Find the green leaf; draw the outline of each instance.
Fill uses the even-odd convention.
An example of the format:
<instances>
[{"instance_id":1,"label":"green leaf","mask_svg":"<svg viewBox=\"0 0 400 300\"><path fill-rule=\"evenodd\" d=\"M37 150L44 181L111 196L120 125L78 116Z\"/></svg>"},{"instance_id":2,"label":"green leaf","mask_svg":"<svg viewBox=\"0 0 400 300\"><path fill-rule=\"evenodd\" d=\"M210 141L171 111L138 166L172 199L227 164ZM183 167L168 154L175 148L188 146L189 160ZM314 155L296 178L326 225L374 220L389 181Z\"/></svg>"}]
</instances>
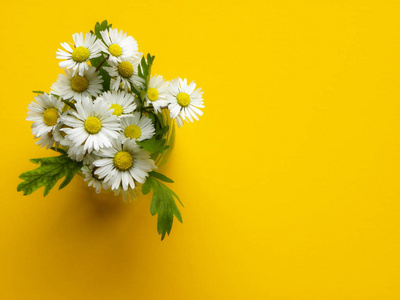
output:
<instances>
[{"instance_id":1,"label":"green leaf","mask_svg":"<svg viewBox=\"0 0 400 300\"><path fill-rule=\"evenodd\" d=\"M100 68L99 72L103 79L103 91L108 91L110 90L110 86L111 78L108 72L102 68Z\"/></svg>"},{"instance_id":2,"label":"green leaf","mask_svg":"<svg viewBox=\"0 0 400 300\"><path fill-rule=\"evenodd\" d=\"M93 58L90 60L90 64L94 67L97 68L104 59L104 56L102 55L98 56L100 57Z\"/></svg>"},{"instance_id":3,"label":"green leaf","mask_svg":"<svg viewBox=\"0 0 400 300\"><path fill-rule=\"evenodd\" d=\"M161 138L168 132L169 128L169 127L170 126L166 125L162 127L157 131L156 136L156 138L160 139Z\"/></svg>"},{"instance_id":4,"label":"green leaf","mask_svg":"<svg viewBox=\"0 0 400 300\"><path fill-rule=\"evenodd\" d=\"M161 153L170 147L167 145L165 145L166 141L166 139L156 139L156 137L155 136L150 139L145 140L141 141L136 141L137 144L143 149L153 154L154 153Z\"/></svg>"},{"instance_id":5,"label":"green leaf","mask_svg":"<svg viewBox=\"0 0 400 300\"><path fill-rule=\"evenodd\" d=\"M174 181L166 176L160 173L153 171L148 174L153 177L163 181L165 182L174 183Z\"/></svg>"},{"instance_id":6,"label":"green leaf","mask_svg":"<svg viewBox=\"0 0 400 300\"><path fill-rule=\"evenodd\" d=\"M112 24L108 24L107 20L105 20L100 24L98 21L95 25L95 29L94 33L98 39L102 39L100 32L108 29L112 27Z\"/></svg>"},{"instance_id":7,"label":"green leaf","mask_svg":"<svg viewBox=\"0 0 400 300\"><path fill-rule=\"evenodd\" d=\"M152 188L149 180L146 180L142 187L142 192L145 196L147 194L151 191L151 187Z\"/></svg>"},{"instance_id":8,"label":"green leaf","mask_svg":"<svg viewBox=\"0 0 400 300\"><path fill-rule=\"evenodd\" d=\"M142 76L146 76L147 74L147 72L148 66L144 57L143 55L141 61L140 67L141 65L143 72L142 71Z\"/></svg>"},{"instance_id":9,"label":"green leaf","mask_svg":"<svg viewBox=\"0 0 400 300\"><path fill-rule=\"evenodd\" d=\"M45 94L44 93L43 91L33 91L33 93L41 94Z\"/></svg>"},{"instance_id":10,"label":"green leaf","mask_svg":"<svg viewBox=\"0 0 400 300\"><path fill-rule=\"evenodd\" d=\"M146 96L146 91L145 90L141 90L140 93L140 97L143 102Z\"/></svg>"},{"instance_id":11,"label":"green leaf","mask_svg":"<svg viewBox=\"0 0 400 300\"><path fill-rule=\"evenodd\" d=\"M157 228L158 232L161 236L161 240L163 240L166 234L170 234L172 228L174 216L182 223L182 217L174 199L174 197L180 201L176 194L167 187L164 184L150 176L149 176L143 186L144 187L147 182L146 192L150 191L150 186L153 190L152 201L150 207L150 211L153 216L158 214L157 224Z\"/></svg>"},{"instance_id":12,"label":"green leaf","mask_svg":"<svg viewBox=\"0 0 400 300\"><path fill-rule=\"evenodd\" d=\"M153 63L155 56L151 56L150 54L147 54L147 62L144 55L143 58L142 56L141 62L138 66L138 75L145 80L146 80L146 86L148 86L149 80L151 73L151 67Z\"/></svg>"},{"instance_id":13,"label":"green leaf","mask_svg":"<svg viewBox=\"0 0 400 300\"><path fill-rule=\"evenodd\" d=\"M43 158L31 159L30 161L36 164L40 164L40 166L33 170L22 173L19 178L25 180L19 184L16 191L22 191L26 196L43 186L45 187L44 192L45 197L54 186L61 178L65 177L59 188L60 189L64 188L72 179L82 166L82 163L72 160L65 154L60 156Z\"/></svg>"}]
</instances>

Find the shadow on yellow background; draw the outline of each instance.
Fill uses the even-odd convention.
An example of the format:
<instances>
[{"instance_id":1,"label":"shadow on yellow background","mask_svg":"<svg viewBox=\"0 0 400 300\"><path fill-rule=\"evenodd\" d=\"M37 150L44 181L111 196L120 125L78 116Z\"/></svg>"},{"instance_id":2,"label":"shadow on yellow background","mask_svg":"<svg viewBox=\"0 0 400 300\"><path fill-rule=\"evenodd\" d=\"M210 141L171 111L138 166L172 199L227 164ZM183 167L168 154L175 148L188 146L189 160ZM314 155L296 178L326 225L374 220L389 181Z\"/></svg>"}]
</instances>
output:
<instances>
[{"instance_id":1,"label":"shadow on yellow background","mask_svg":"<svg viewBox=\"0 0 400 300\"><path fill-rule=\"evenodd\" d=\"M2 134L1 155L0 247L0 299L394 299L400 299L399 270L400 175L399 102L400 4L395 1L130 1L63 2L6 0L1 3L1 95L0 126ZM60 72L55 54L61 42L72 41L73 32L86 32L103 19L134 36L142 52L156 55L154 72L170 79L180 76L193 80L204 90L205 113L200 122L186 125L177 132L176 146L164 173L176 181L173 188L184 202L183 223L175 222L171 235L161 242L156 230L156 218L150 215L148 196L127 205L118 199L95 195L78 177L63 191L54 190L44 199L41 190L27 197L16 191L19 174L34 167L28 159L52 155L35 145L26 118L28 103L33 100L32 90L48 90Z\"/></svg>"}]
</instances>

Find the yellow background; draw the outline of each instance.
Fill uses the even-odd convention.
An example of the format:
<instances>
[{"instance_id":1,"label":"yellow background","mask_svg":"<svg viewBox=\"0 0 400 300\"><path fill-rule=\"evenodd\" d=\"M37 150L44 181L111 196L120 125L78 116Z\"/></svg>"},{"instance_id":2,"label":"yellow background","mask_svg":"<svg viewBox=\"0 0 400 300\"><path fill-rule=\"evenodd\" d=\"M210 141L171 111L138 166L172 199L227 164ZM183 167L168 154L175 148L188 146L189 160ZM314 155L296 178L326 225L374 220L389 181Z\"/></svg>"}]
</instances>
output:
<instances>
[{"instance_id":1,"label":"yellow background","mask_svg":"<svg viewBox=\"0 0 400 300\"><path fill-rule=\"evenodd\" d=\"M23 1L1 2L1 97L0 124L1 131L0 272L0 299L400 299L399 227L400 223L400 97L399 74L400 6L397 1L265 1L261 0L157 1ZM27 198L16 192L19 174L34 167L27 159L52 155L35 145L26 118L27 106L34 96L32 90L48 90L60 72L55 53L61 42L72 42L72 33L91 30L95 22L104 18L136 38L142 52L156 55L154 72L170 79L179 76L195 80L204 90L205 109L201 122L186 124L177 134L176 146L164 173L176 181L173 187L186 206L182 210L184 224L174 223L172 234L162 242L156 232L156 218L150 215L148 196L130 204L106 197L98 197L77 178L61 192L54 190L44 199L40 190Z\"/></svg>"}]
</instances>

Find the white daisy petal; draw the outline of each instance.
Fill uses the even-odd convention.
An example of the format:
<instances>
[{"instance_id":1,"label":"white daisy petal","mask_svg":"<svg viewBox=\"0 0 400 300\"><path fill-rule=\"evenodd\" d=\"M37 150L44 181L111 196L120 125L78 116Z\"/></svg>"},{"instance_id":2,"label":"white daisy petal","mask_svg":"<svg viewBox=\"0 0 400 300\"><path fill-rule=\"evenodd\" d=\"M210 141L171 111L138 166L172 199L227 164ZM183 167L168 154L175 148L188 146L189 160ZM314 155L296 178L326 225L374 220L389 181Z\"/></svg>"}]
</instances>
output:
<instances>
[{"instance_id":1,"label":"white daisy petal","mask_svg":"<svg viewBox=\"0 0 400 300\"><path fill-rule=\"evenodd\" d=\"M90 33L87 33L84 38L82 33L76 33L72 35L74 42L74 48L70 47L67 43L61 43L61 47L62 45L66 51L60 49L56 54L56 58L65 60L59 64L61 68L73 69L72 75L73 77L78 69L78 75L82 76L89 67L87 63L90 59L98 57L101 55L101 49L94 35Z\"/></svg>"},{"instance_id":2,"label":"white daisy petal","mask_svg":"<svg viewBox=\"0 0 400 300\"><path fill-rule=\"evenodd\" d=\"M71 70L65 70L65 74L59 74L57 81L51 87L52 91L51 93L59 96L65 99L73 99L79 102L81 101L83 97L87 97L91 96L96 97L101 93L103 80L97 71L96 72L94 67L89 67L85 70L84 70L82 75L77 75L73 76Z\"/></svg>"},{"instance_id":3,"label":"white daisy petal","mask_svg":"<svg viewBox=\"0 0 400 300\"><path fill-rule=\"evenodd\" d=\"M32 125L32 132L36 137L40 137L46 134L51 133L60 122L61 118L62 110L64 105L61 100L51 95L45 93L34 98L37 101L32 103L28 105L28 116L26 120L35 122Z\"/></svg>"},{"instance_id":4,"label":"white daisy petal","mask_svg":"<svg viewBox=\"0 0 400 300\"><path fill-rule=\"evenodd\" d=\"M199 120L199 116L202 116L203 112L198 108L204 108L202 96L203 93L200 88L196 89L196 85L193 80L188 86L187 79L178 78L171 81L168 89L168 93L167 97L169 102L168 108L170 111L171 118L175 119L179 128L183 125L183 120L193 122L193 119Z\"/></svg>"}]
</instances>

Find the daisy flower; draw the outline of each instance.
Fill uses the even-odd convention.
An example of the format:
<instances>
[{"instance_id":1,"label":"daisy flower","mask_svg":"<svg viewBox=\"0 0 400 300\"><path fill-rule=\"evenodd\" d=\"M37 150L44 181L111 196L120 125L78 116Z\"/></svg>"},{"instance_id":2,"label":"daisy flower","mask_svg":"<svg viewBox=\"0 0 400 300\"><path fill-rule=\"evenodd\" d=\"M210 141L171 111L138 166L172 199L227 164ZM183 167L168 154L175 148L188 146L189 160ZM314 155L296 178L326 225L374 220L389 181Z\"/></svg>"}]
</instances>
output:
<instances>
[{"instance_id":1,"label":"daisy flower","mask_svg":"<svg viewBox=\"0 0 400 300\"><path fill-rule=\"evenodd\" d=\"M62 128L61 130L67 134L68 139L72 142L75 147L83 145L83 152L91 153L93 149L98 150L103 147L111 147L111 139L118 138L119 132L119 120L117 116L113 115L111 110L109 110L110 105L100 98L99 98L93 102L90 98L83 98L81 102L76 104L76 111L70 110L70 114L64 117L63 118L63 123L72 128Z\"/></svg>"},{"instance_id":2,"label":"daisy flower","mask_svg":"<svg viewBox=\"0 0 400 300\"><path fill-rule=\"evenodd\" d=\"M151 104L153 105L155 112L160 112L162 107L166 107L169 103L167 98L168 92L168 85L169 83L165 81L161 75L156 75L152 77L151 76L149 83L149 84L145 98L145 105L148 106Z\"/></svg>"},{"instance_id":3,"label":"daisy flower","mask_svg":"<svg viewBox=\"0 0 400 300\"><path fill-rule=\"evenodd\" d=\"M122 141L127 138L130 139L136 139L140 141L151 138L155 133L155 129L151 119L143 115L141 117L139 112L135 112L132 116L124 116L120 119L122 132L121 131L120 140Z\"/></svg>"},{"instance_id":4,"label":"daisy flower","mask_svg":"<svg viewBox=\"0 0 400 300\"><path fill-rule=\"evenodd\" d=\"M99 194L100 193L102 189L106 190L109 188L108 187L104 182L103 180L99 179L97 175L96 175L93 173L98 169L92 166L86 166L86 165L82 167L81 170L84 176L85 176L84 181L88 181L88 186L90 187L91 185L94 189L95 188L97 194Z\"/></svg>"},{"instance_id":5,"label":"daisy flower","mask_svg":"<svg viewBox=\"0 0 400 300\"><path fill-rule=\"evenodd\" d=\"M36 102L32 101L28 106L28 116L26 120L35 122L32 125L32 132L37 138L51 132L60 121L61 114L63 105L60 99L45 93L35 97Z\"/></svg>"},{"instance_id":6,"label":"daisy flower","mask_svg":"<svg viewBox=\"0 0 400 300\"><path fill-rule=\"evenodd\" d=\"M144 183L149 172L156 168L152 159L150 159L150 153L142 149L137 145L135 140L126 139L122 143L117 140L113 140L113 144L111 148L102 149L102 151L97 153L96 154L104 158L94 161L93 165L99 168L94 173L101 179L110 186L112 190L118 190L121 186L124 191L127 191L129 187L134 190L135 186L135 182Z\"/></svg>"},{"instance_id":7,"label":"daisy flower","mask_svg":"<svg viewBox=\"0 0 400 300\"><path fill-rule=\"evenodd\" d=\"M181 78L171 80L169 88L168 98L170 102L168 106L171 114L171 118L175 118L179 127L183 124L183 120L187 121L188 118L192 123L194 119L199 120L198 116L200 116L204 113L198 108L204 108L201 88L195 90L196 86L193 80L188 86L186 79L182 80Z\"/></svg>"},{"instance_id":8,"label":"daisy flower","mask_svg":"<svg viewBox=\"0 0 400 300\"><path fill-rule=\"evenodd\" d=\"M108 29L100 32L103 40L98 43L102 51L109 54L109 61L120 62L124 59L135 58L139 56L138 47L137 41L131 36L129 36L121 30L120 29L119 33L117 29Z\"/></svg>"},{"instance_id":9,"label":"daisy flower","mask_svg":"<svg viewBox=\"0 0 400 300\"><path fill-rule=\"evenodd\" d=\"M101 93L103 80L99 74L94 67L89 66L88 69L84 70L82 75L75 74L73 77L71 70L65 70L66 75L60 73L57 80L51 87L53 93L65 99L73 99L77 101L81 101L83 97L87 97L92 96L96 97Z\"/></svg>"},{"instance_id":10,"label":"daisy flower","mask_svg":"<svg viewBox=\"0 0 400 300\"><path fill-rule=\"evenodd\" d=\"M90 59L98 57L101 55L101 50L99 45L96 40L96 36L90 33L86 34L85 38L83 37L83 33L76 33L72 35L74 42L74 49L67 43L61 43L61 46L66 50L58 49L56 54L56 58L65 60L59 63L61 68L73 69L73 76L78 69L78 74L82 76L84 71L89 67L87 63Z\"/></svg>"},{"instance_id":11,"label":"daisy flower","mask_svg":"<svg viewBox=\"0 0 400 300\"><path fill-rule=\"evenodd\" d=\"M130 83L137 89L143 86L144 80L138 76L138 66L140 62L140 58L135 59L121 59L121 62L109 61L111 67L103 67L109 74L112 78L111 81L111 85L112 89L117 91L120 88L128 92L131 90Z\"/></svg>"},{"instance_id":12,"label":"daisy flower","mask_svg":"<svg viewBox=\"0 0 400 300\"><path fill-rule=\"evenodd\" d=\"M130 94L127 93L123 91L110 91L102 94L101 98L111 105L110 109L113 109L112 115L120 116L130 114L135 110L136 106L134 102L134 97Z\"/></svg>"}]
</instances>

